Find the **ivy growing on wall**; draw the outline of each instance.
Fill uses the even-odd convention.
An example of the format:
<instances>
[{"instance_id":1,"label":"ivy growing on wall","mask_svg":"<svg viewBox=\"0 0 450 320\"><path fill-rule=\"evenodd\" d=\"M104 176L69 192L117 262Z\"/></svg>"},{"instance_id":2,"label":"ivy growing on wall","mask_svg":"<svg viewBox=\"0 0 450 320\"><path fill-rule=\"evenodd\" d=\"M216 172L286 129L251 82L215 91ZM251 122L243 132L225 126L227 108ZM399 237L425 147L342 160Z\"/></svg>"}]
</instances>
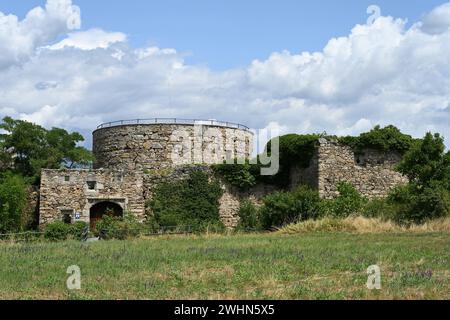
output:
<instances>
[{"instance_id":1,"label":"ivy growing on wall","mask_svg":"<svg viewBox=\"0 0 450 320\"><path fill-rule=\"evenodd\" d=\"M160 227L172 227L184 225L184 226L191 225L194 231L202 231L212 226L222 228L223 225L220 219L219 210L219 200L223 192L218 181L214 179L210 180L208 174L200 170L191 172L187 179L163 182L155 187L153 197L146 205L150 208L151 214L148 219L151 224L156 224Z\"/></svg>"},{"instance_id":2,"label":"ivy growing on wall","mask_svg":"<svg viewBox=\"0 0 450 320\"><path fill-rule=\"evenodd\" d=\"M258 160L258 164L249 164L249 160L242 164L222 164L213 166L213 170L225 179L230 184L242 190L247 190L259 183L264 183L278 186L282 188L289 186L290 169L295 165L304 168L308 167L316 149L318 140L321 136L316 134L306 135L289 134L284 136L279 137L279 152L280 170L275 176L261 176L261 170L262 166ZM272 140L266 146L267 155L271 154Z\"/></svg>"},{"instance_id":3,"label":"ivy growing on wall","mask_svg":"<svg viewBox=\"0 0 450 320\"><path fill-rule=\"evenodd\" d=\"M253 165L248 163L229 165L225 164L213 166L213 169L229 183L234 186L246 191L260 182L275 185L281 188L285 188L289 186L290 180L290 171L292 167L296 166L300 168L308 168L318 145L318 140L323 135L315 134L303 135L293 134L290 134L279 137L280 171L274 176L260 176L261 165ZM340 143L351 146L355 153L359 154L368 149L374 149L389 152L398 152L403 155L410 149L416 141L410 136L402 133L399 129L391 125L383 128L377 126L373 129L356 137L351 136L341 137L323 136L327 138L337 139ZM271 152L271 142L265 147L269 155Z\"/></svg>"}]
</instances>

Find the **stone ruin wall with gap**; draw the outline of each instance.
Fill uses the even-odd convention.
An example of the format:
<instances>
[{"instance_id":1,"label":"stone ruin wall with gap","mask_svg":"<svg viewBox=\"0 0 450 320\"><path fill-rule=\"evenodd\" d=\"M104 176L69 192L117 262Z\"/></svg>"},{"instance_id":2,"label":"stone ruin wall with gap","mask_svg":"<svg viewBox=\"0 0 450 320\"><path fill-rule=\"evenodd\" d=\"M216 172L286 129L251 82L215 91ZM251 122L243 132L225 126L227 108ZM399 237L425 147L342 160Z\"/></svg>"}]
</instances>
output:
<instances>
[{"instance_id":1,"label":"stone ruin wall with gap","mask_svg":"<svg viewBox=\"0 0 450 320\"><path fill-rule=\"evenodd\" d=\"M378 198L387 196L390 190L399 185L405 184L408 182L407 178L395 171L395 167L401 160L401 155L396 152L387 152L371 149L366 149L360 154L355 154L351 147L332 140L320 139L317 150L311 161L310 167L305 169L297 168L293 168L291 172L291 187L294 188L300 184L307 184L318 190L322 198L331 199L338 196L337 185L341 182L345 181L350 183L363 195L369 198Z\"/></svg>"},{"instance_id":2,"label":"stone ruin wall with gap","mask_svg":"<svg viewBox=\"0 0 450 320\"><path fill-rule=\"evenodd\" d=\"M158 170L144 175L144 198L147 200L151 200L155 186L161 183L185 179L187 179L192 172L199 170L204 172L211 177L217 178L223 191L223 194L219 200L219 214L222 221L226 227L233 228L237 226L239 221L238 211L242 200L246 199L257 205L261 205L261 199L266 195L276 191L274 186L258 185L246 192L241 191L225 182L217 176L215 176L210 166L206 165L194 165L192 166L181 166L176 168L164 170ZM148 214L152 214L149 210Z\"/></svg>"},{"instance_id":3,"label":"stone ruin wall with gap","mask_svg":"<svg viewBox=\"0 0 450 320\"><path fill-rule=\"evenodd\" d=\"M185 125L159 125L143 125L121 126L101 129L94 132L94 153L98 159L94 167L106 169L82 170L43 170L40 191L40 224L44 225L62 218L62 212L69 210L81 214L81 221L89 222L90 208L98 202L107 201L119 204L124 210L133 213L142 221L145 217L145 202L151 198L155 185L161 182L187 178L192 170L202 170L213 176L212 170L208 164L220 163L227 158L227 151L233 150L239 156L249 157L253 143L253 136L249 131L220 127L194 134L193 126ZM319 191L322 198L330 199L338 195L336 185L343 180L354 185L361 194L370 198L386 196L391 188L407 182L406 178L394 171L394 166L402 159L399 154L391 152L385 153L374 150L366 150L362 155L356 155L351 148L335 141L320 139L317 149L308 168L291 168L291 189L301 184L307 184ZM277 190L274 186L258 185L245 193L221 180L221 185L224 193L219 202L219 211L222 220L227 227L235 227L239 221L238 212L241 201L247 199L257 205L261 204L262 197ZM175 148L184 142L191 143L196 139L203 139L207 147L216 145L215 152L204 155L202 160L207 164L196 165L173 162L171 156L172 152L181 152ZM224 134L228 130L235 139L230 142L214 140L220 133ZM173 139L172 130L184 129L189 134L183 138ZM91 191L87 183L93 179L96 183L95 189Z\"/></svg>"}]
</instances>

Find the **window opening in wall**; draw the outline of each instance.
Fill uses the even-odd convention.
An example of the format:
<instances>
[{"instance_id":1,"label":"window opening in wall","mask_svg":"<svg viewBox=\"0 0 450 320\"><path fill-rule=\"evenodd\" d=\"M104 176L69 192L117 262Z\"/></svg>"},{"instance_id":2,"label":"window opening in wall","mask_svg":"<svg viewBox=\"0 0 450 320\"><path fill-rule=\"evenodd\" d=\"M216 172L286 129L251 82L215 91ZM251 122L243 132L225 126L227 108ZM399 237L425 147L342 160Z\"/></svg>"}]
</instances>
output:
<instances>
[{"instance_id":1,"label":"window opening in wall","mask_svg":"<svg viewBox=\"0 0 450 320\"><path fill-rule=\"evenodd\" d=\"M95 190L96 188L96 181L87 181L88 189L91 190Z\"/></svg>"},{"instance_id":2,"label":"window opening in wall","mask_svg":"<svg viewBox=\"0 0 450 320\"><path fill-rule=\"evenodd\" d=\"M62 217L62 221L66 224L72 224L72 222L73 210L63 210L61 211Z\"/></svg>"},{"instance_id":3,"label":"window opening in wall","mask_svg":"<svg viewBox=\"0 0 450 320\"><path fill-rule=\"evenodd\" d=\"M65 182L70 182L70 176L65 176L64 179Z\"/></svg>"}]
</instances>

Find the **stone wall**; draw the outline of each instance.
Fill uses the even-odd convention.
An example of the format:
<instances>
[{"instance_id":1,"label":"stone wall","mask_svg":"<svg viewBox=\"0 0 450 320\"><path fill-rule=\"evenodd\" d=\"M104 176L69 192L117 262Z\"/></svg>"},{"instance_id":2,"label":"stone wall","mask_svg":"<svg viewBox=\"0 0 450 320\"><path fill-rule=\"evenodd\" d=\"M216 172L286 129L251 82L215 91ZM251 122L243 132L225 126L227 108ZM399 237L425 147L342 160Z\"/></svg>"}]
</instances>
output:
<instances>
[{"instance_id":1,"label":"stone wall","mask_svg":"<svg viewBox=\"0 0 450 320\"><path fill-rule=\"evenodd\" d=\"M143 176L141 172L135 171L95 170L43 170L41 176L40 199L40 225L44 225L58 220L62 220L63 214L72 211L74 215L80 213L80 221L90 222L90 208L94 205L101 202L111 202L120 205L124 211L129 211L142 220L145 213L144 207L143 186Z\"/></svg>"},{"instance_id":2,"label":"stone wall","mask_svg":"<svg viewBox=\"0 0 450 320\"><path fill-rule=\"evenodd\" d=\"M131 170L148 169L159 169L168 168L178 165L201 164L216 164L228 159L249 157L252 152L253 142L253 134L246 130L219 126L203 125L168 124L148 124L144 125L125 125L98 129L93 134L93 150L96 160L94 168L105 168Z\"/></svg>"},{"instance_id":3,"label":"stone wall","mask_svg":"<svg viewBox=\"0 0 450 320\"><path fill-rule=\"evenodd\" d=\"M125 211L129 211L142 221L145 219L145 201L152 199L154 187L159 184L165 182L186 179L195 170L202 170L213 178L213 172L209 166L202 165L182 166L158 170L153 170L144 174L142 170L132 171L119 171L98 169L94 170L43 170L41 179L40 206L40 226L56 221L62 221L65 213L72 211L74 215L80 213L79 221L90 222L90 208L94 205L101 202L111 202L120 205ZM219 214L226 227L235 227L239 221L238 214L240 201L244 198L254 199L255 204L264 193L263 189L268 188L261 186L247 193L241 193L221 181L221 186L224 192L219 202ZM96 181L95 188L90 191L88 182Z\"/></svg>"},{"instance_id":4,"label":"stone wall","mask_svg":"<svg viewBox=\"0 0 450 320\"><path fill-rule=\"evenodd\" d=\"M204 165L194 165L192 166L180 166L172 169L158 170L153 171L144 175L144 198L149 201L152 197L155 186L163 182L174 181L188 178L191 172L198 170L203 171L212 178L217 178L223 191L223 195L219 200L219 214L222 221L227 228L235 228L239 222L239 208L242 200L246 199L257 205L261 204L262 197L275 191L275 187L261 184L256 186L250 190L245 192L241 191L225 182L219 177L215 176L210 166Z\"/></svg>"},{"instance_id":5,"label":"stone wall","mask_svg":"<svg viewBox=\"0 0 450 320\"><path fill-rule=\"evenodd\" d=\"M401 159L401 155L394 152L385 152L369 149L365 150L362 154L356 156L351 147L336 142L324 139L320 139L317 154L318 162L313 164L317 167L318 179L317 184L320 195L324 198L333 198L338 195L337 186L339 182L346 181L352 184L360 193L369 198L385 197L391 189L401 184L407 183L407 179L399 173L394 170L395 165L399 163Z\"/></svg>"}]
</instances>

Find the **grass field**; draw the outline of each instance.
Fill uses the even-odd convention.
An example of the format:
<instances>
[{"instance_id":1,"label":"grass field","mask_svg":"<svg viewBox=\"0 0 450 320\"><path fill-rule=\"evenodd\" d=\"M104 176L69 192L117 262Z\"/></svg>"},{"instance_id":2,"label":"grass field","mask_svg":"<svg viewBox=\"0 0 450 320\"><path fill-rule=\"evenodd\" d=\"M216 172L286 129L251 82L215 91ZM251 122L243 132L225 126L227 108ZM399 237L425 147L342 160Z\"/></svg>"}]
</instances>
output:
<instances>
[{"instance_id":1,"label":"grass field","mask_svg":"<svg viewBox=\"0 0 450 320\"><path fill-rule=\"evenodd\" d=\"M450 233L420 233L374 234L323 233L319 234L297 235L267 234L255 235L173 237L91 243L70 242L60 243L0 244L0 299L7 299L450 299ZM78 265L81 269L81 290L70 291L66 288L67 266ZM367 267L375 264L380 265L382 290L367 290Z\"/></svg>"}]
</instances>

